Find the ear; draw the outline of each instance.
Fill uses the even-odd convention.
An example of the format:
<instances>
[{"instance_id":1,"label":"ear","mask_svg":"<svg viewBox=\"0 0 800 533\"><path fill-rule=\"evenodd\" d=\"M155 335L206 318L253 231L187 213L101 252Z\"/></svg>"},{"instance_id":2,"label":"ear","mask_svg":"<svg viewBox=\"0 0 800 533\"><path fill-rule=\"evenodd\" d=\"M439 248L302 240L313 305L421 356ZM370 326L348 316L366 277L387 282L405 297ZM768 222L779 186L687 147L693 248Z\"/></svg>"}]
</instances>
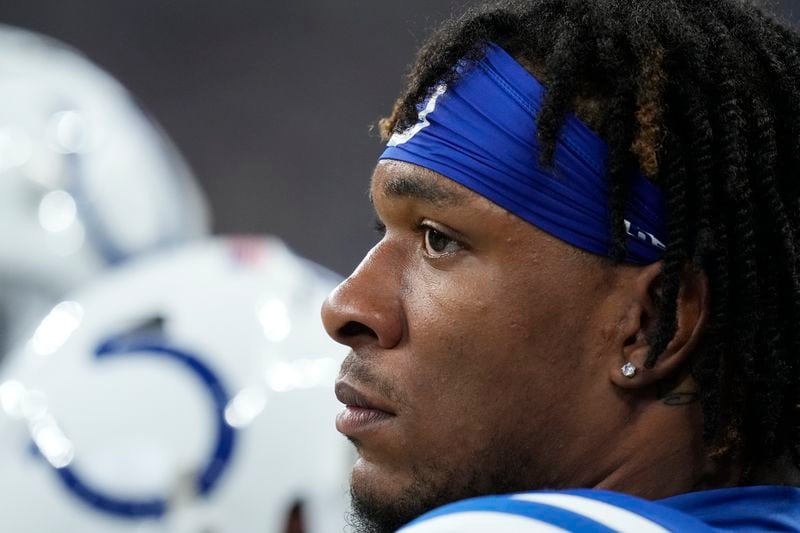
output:
<instances>
[{"instance_id":1,"label":"ear","mask_svg":"<svg viewBox=\"0 0 800 533\"><path fill-rule=\"evenodd\" d=\"M632 271L632 277L627 285L629 290L627 304L619 329L619 338L615 348L620 355L616 365L609 369L611 382L624 389L634 389L647 387L675 374L684 366L697 346L707 320L708 310L708 278L702 271L686 268L682 274L676 309L676 331L664 351L660 354L652 368L645 367L658 321L663 317L658 317L658 305L662 292L662 263L658 262ZM636 367L633 376L626 376L621 368L628 363Z\"/></svg>"}]
</instances>

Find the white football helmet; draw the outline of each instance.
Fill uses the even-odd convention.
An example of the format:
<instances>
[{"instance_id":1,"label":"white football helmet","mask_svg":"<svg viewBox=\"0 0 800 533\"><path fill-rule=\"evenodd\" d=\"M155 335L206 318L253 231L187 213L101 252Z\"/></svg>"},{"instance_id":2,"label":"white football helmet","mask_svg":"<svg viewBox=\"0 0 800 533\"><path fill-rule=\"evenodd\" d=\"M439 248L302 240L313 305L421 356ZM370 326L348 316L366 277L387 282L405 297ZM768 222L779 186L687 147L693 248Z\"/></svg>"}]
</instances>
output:
<instances>
[{"instance_id":1,"label":"white football helmet","mask_svg":"<svg viewBox=\"0 0 800 533\"><path fill-rule=\"evenodd\" d=\"M0 214L0 351L16 340L32 315L37 317L42 310L38 303L44 301L50 306L67 291L85 282L100 270L143 251L206 234L209 223L205 201L188 168L165 134L148 118L119 83L80 54L57 41L20 29L0 24Z\"/></svg>"},{"instance_id":2,"label":"white football helmet","mask_svg":"<svg viewBox=\"0 0 800 533\"><path fill-rule=\"evenodd\" d=\"M333 393L333 383L346 350L327 337L318 314L323 300L337 282L336 276L291 253L279 240L265 238L213 238L150 255L110 271L54 307L25 345L10 353L0 385L0 531L19 533L131 533L156 532L199 533L342 532L347 504L347 482L353 458L350 444L334 430L334 417L340 407Z\"/></svg>"}]
</instances>

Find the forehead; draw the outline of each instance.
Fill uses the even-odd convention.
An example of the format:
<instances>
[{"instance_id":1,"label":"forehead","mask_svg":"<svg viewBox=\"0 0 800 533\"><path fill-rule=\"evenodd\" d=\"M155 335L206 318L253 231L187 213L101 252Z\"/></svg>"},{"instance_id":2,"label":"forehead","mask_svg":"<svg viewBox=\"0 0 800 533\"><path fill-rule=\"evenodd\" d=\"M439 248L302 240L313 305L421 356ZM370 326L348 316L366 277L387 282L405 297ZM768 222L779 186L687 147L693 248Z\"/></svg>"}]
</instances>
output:
<instances>
[{"instance_id":1,"label":"forehead","mask_svg":"<svg viewBox=\"0 0 800 533\"><path fill-rule=\"evenodd\" d=\"M476 240L484 239L495 243L497 237L502 236L503 244L512 246L515 257L520 257L521 248L530 248L539 257L547 257L563 267L583 269L588 268L594 272L606 276L614 271L635 269L630 265L614 265L610 260L584 251L545 232L475 192L436 172L420 166L396 160L381 160L372 174L369 195L373 205L379 199L411 200L459 215L456 220L463 223L465 227L471 227Z\"/></svg>"},{"instance_id":2,"label":"forehead","mask_svg":"<svg viewBox=\"0 0 800 533\"><path fill-rule=\"evenodd\" d=\"M382 212L387 209L396 207L413 216L423 213L433 215L440 222L478 241L482 239L493 241L499 237L511 245L530 247L540 253L546 253L552 246L569 251L579 251L572 246L562 242L478 193L432 170L406 162L391 160L382 160L376 167L371 180L370 199L378 212Z\"/></svg>"},{"instance_id":3,"label":"forehead","mask_svg":"<svg viewBox=\"0 0 800 533\"><path fill-rule=\"evenodd\" d=\"M404 162L392 160L382 160L378 164L372 176L370 190L370 199L374 203L378 196L393 198L409 198L444 207L449 207L465 205L480 199L487 201L475 193L437 173L423 167Z\"/></svg>"}]
</instances>

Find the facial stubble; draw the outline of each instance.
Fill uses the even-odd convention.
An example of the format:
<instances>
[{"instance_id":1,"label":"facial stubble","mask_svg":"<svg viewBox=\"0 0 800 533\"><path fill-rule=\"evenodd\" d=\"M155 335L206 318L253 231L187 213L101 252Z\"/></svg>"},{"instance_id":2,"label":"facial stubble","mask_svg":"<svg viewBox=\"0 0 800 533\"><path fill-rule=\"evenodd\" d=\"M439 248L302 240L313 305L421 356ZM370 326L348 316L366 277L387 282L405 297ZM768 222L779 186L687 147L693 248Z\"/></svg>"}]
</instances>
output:
<instances>
[{"instance_id":1,"label":"facial stubble","mask_svg":"<svg viewBox=\"0 0 800 533\"><path fill-rule=\"evenodd\" d=\"M409 480L397 495L382 494L369 480L351 480L351 498L352 512L347 519L354 533L389 533L395 531L415 518L445 504L473 497L545 488L550 484L543 481L543 473L534 467L535 462L529 446L509 440L508 435L498 431L482 448L473 452L469 458L456 465L449 465L446 457L411 466ZM358 449L358 441L354 442Z\"/></svg>"}]
</instances>

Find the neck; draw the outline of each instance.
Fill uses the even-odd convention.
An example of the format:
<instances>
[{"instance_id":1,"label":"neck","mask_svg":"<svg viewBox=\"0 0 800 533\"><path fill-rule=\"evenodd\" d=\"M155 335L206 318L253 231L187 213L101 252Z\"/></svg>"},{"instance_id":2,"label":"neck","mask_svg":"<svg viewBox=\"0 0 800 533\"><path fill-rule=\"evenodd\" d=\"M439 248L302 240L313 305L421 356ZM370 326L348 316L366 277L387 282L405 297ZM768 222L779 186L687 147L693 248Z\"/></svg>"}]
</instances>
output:
<instances>
[{"instance_id":1,"label":"neck","mask_svg":"<svg viewBox=\"0 0 800 533\"><path fill-rule=\"evenodd\" d=\"M626 493L653 500L693 491L733 486L737 484L741 470L709 460L702 438L703 419L701 406L696 394L688 391L696 390L689 379L661 391L643 405L632 407L619 434L623 439L622 443L617 442L610 453L615 465L594 486L598 488Z\"/></svg>"}]
</instances>

